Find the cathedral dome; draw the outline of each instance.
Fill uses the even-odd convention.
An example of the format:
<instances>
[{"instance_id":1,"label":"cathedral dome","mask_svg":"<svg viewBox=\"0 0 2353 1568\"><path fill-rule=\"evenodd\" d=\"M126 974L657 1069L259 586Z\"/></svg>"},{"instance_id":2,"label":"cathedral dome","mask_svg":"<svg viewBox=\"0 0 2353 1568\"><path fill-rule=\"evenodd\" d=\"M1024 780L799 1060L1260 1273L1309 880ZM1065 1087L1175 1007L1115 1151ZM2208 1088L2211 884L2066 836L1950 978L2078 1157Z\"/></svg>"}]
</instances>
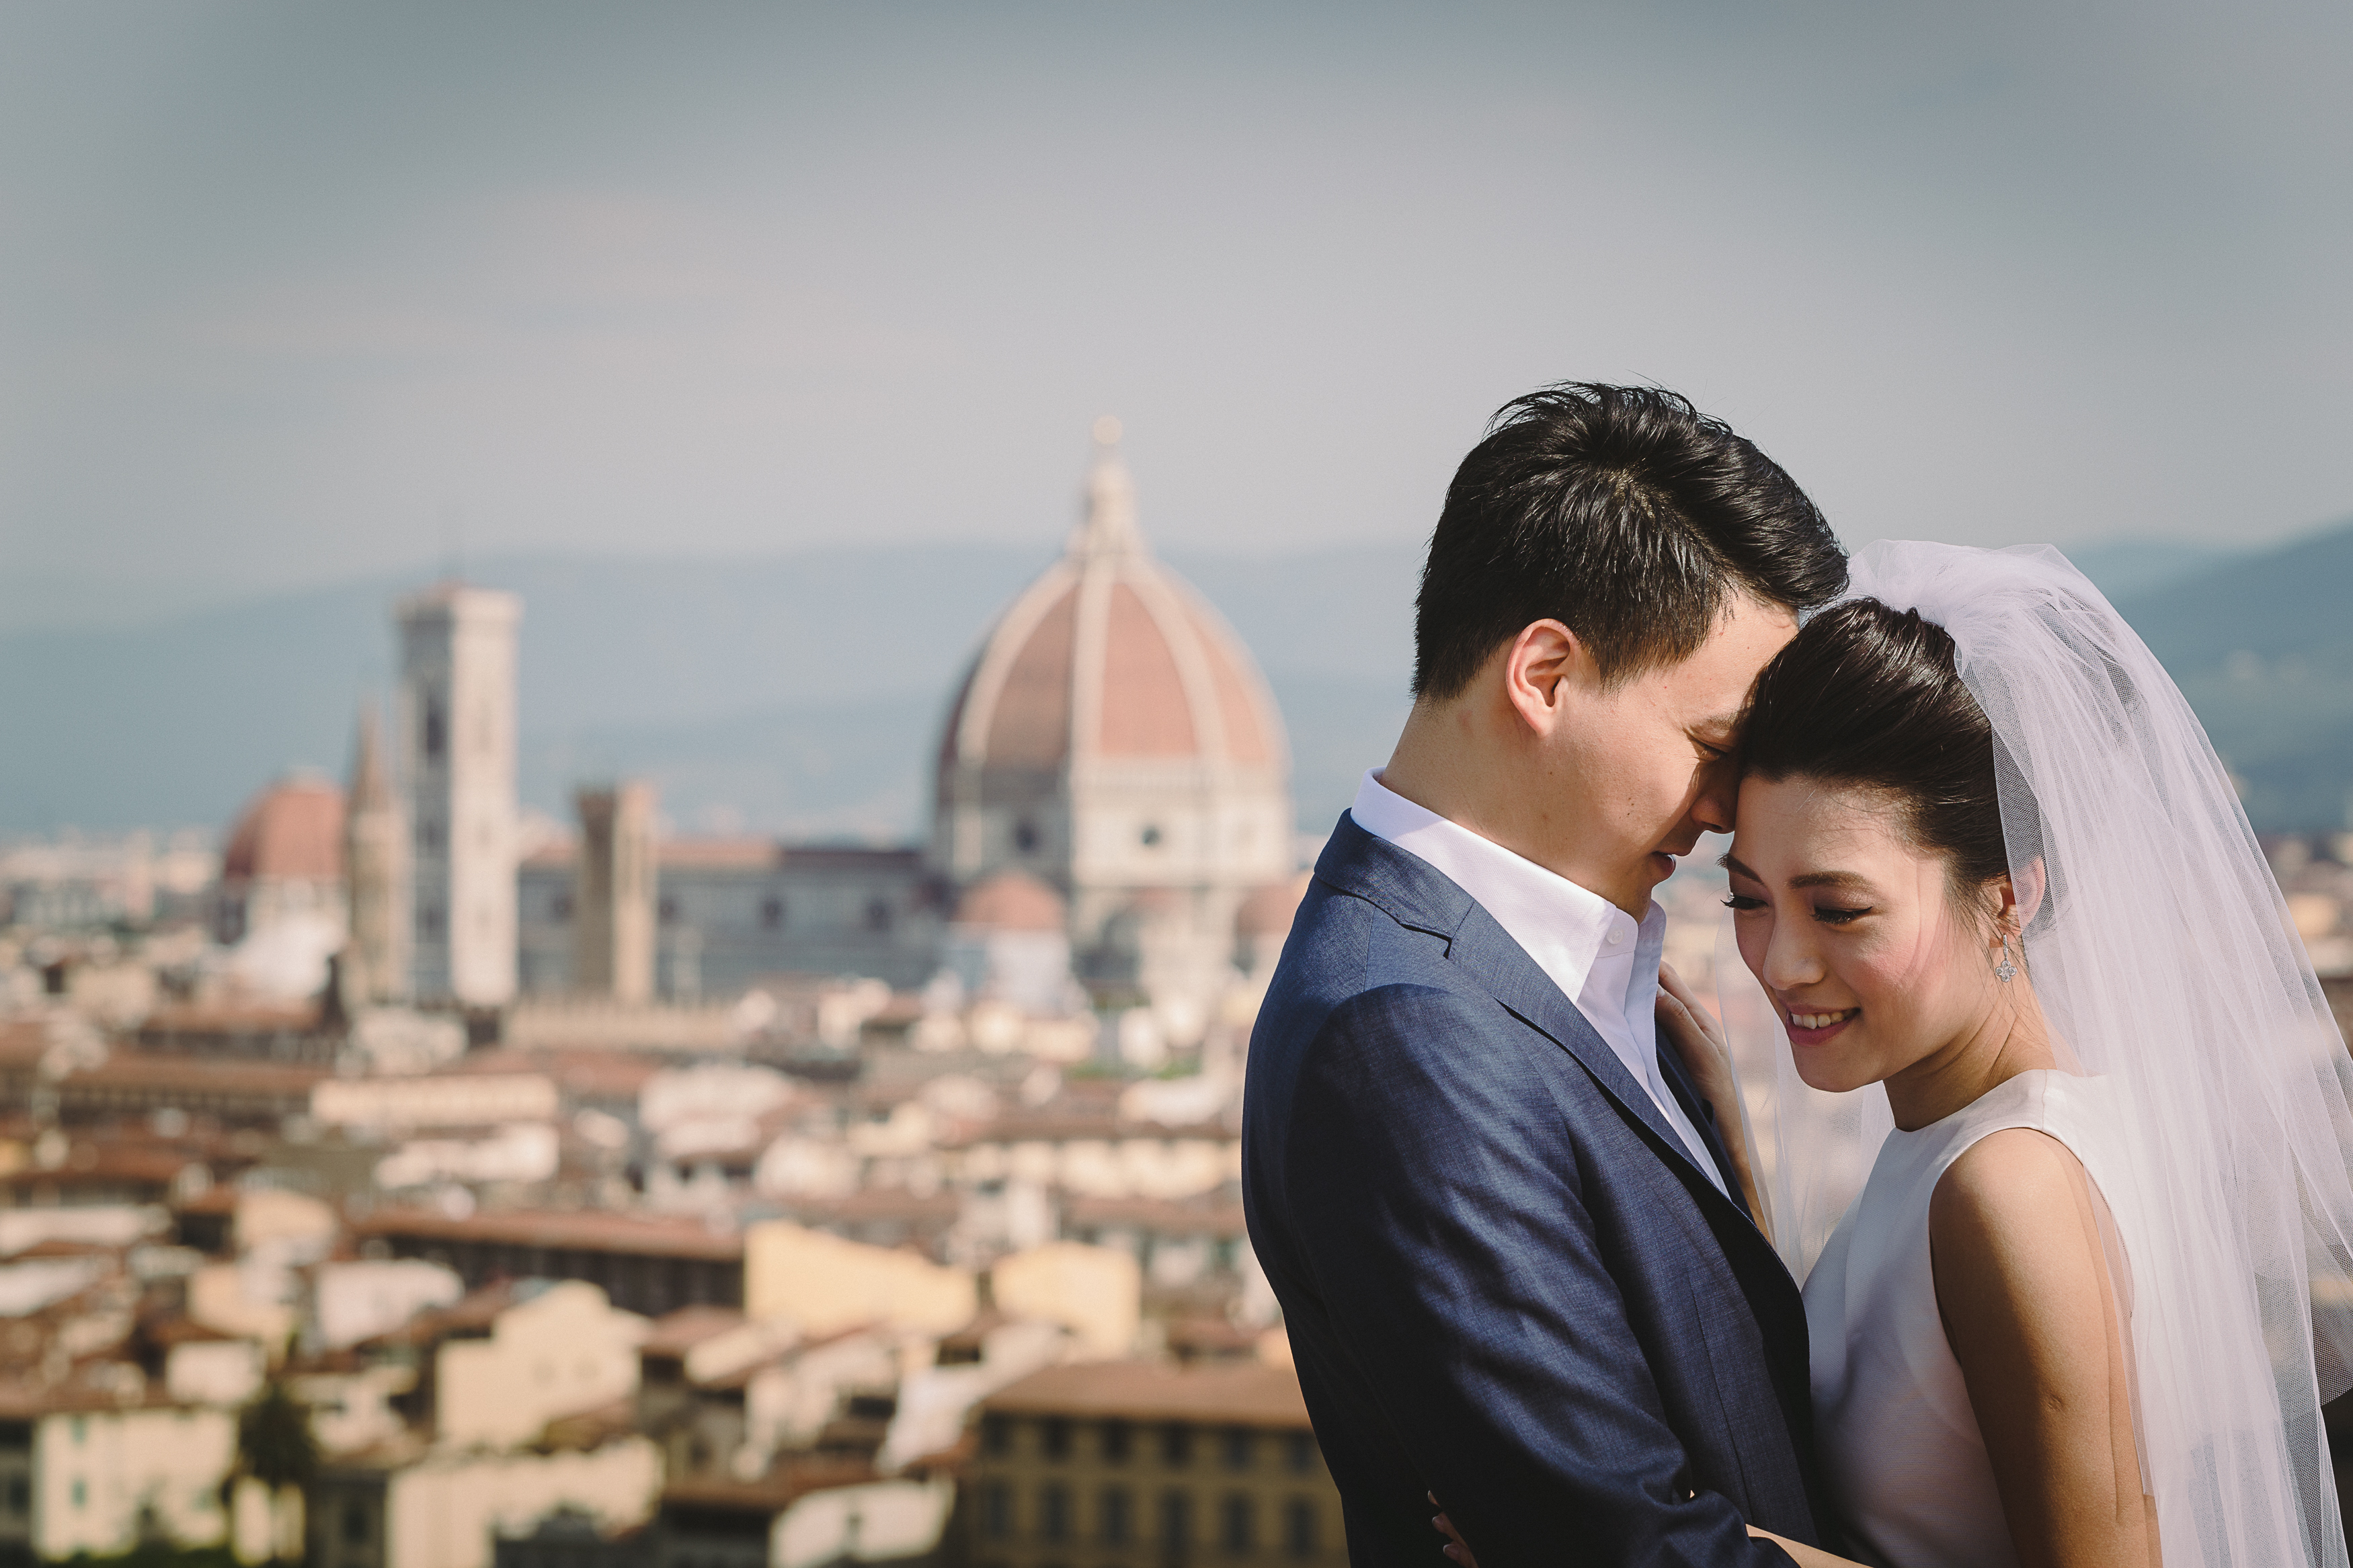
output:
<instances>
[{"instance_id":1,"label":"cathedral dome","mask_svg":"<svg viewBox=\"0 0 2353 1568\"><path fill-rule=\"evenodd\" d=\"M1181 578L1151 557L1137 526L1133 483L1114 447L1105 440L1090 480L1087 510L1063 556L1016 599L994 627L957 692L943 735L939 762L944 775L959 766L1047 773L1088 761L1192 762L1238 769L1284 771L1286 744L1280 715L1249 650L1223 619Z\"/></svg>"},{"instance_id":2,"label":"cathedral dome","mask_svg":"<svg viewBox=\"0 0 2353 1568\"><path fill-rule=\"evenodd\" d=\"M1015 868L994 873L967 890L956 905L952 924L973 929L1060 932L1065 929L1066 905L1061 896L1041 880Z\"/></svg>"},{"instance_id":3,"label":"cathedral dome","mask_svg":"<svg viewBox=\"0 0 2353 1568\"><path fill-rule=\"evenodd\" d=\"M278 881L332 882L343 878L344 801L342 791L323 778L299 774L273 783L249 804L232 830L223 859L221 878L224 882Z\"/></svg>"}]
</instances>

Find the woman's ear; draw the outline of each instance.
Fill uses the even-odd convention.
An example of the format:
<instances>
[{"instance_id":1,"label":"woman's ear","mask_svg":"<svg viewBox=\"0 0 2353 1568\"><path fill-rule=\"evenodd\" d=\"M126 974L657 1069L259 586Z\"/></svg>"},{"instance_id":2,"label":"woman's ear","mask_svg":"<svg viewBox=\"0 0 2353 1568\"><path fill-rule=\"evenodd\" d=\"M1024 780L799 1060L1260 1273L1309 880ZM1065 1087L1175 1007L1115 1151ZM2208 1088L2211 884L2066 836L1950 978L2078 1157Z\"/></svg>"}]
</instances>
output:
<instances>
[{"instance_id":1,"label":"woman's ear","mask_svg":"<svg viewBox=\"0 0 2353 1568\"><path fill-rule=\"evenodd\" d=\"M2005 882L2004 905L2006 913L2014 914L2016 928L2021 933L2037 917L2047 892L2047 869L2043 858L2037 856Z\"/></svg>"}]
</instances>

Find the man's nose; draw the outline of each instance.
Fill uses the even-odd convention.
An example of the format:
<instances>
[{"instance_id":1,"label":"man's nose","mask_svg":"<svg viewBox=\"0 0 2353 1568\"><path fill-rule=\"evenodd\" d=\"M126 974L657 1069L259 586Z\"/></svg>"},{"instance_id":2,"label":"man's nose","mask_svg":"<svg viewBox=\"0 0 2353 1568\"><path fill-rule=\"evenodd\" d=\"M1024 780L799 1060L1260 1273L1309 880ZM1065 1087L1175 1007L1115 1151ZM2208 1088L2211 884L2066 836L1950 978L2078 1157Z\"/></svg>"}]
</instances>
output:
<instances>
[{"instance_id":1,"label":"man's nose","mask_svg":"<svg viewBox=\"0 0 2353 1568\"><path fill-rule=\"evenodd\" d=\"M1694 801L1690 816L1705 831L1728 834L1734 830L1739 775L1728 760L1708 766L1703 773L1701 786Z\"/></svg>"}]
</instances>

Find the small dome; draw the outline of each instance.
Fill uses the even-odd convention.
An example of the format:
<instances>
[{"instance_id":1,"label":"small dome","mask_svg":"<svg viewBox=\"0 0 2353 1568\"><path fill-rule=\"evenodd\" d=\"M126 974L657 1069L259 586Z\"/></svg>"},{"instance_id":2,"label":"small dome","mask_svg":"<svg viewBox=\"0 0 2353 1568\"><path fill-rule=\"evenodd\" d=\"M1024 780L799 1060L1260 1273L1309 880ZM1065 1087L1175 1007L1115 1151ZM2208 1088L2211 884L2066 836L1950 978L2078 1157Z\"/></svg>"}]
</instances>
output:
<instances>
[{"instance_id":1,"label":"small dome","mask_svg":"<svg viewBox=\"0 0 2353 1568\"><path fill-rule=\"evenodd\" d=\"M1004 931L1060 931L1065 929L1066 905L1060 895L1044 882L1026 873L1009 868L985 879L969 889L958 902L952 923L958 926Z\"/></svg>"},{"instance_id":2,"label":"small dome","mask_svg":"<svg viewBox=\"0 0 2353 1568\"><path fill-rule=\"evenodd\" d=\"M1250 938L1287 935L1299 906L1313 879L1310 872L1303 871L1289 879L1257 889L1240 905L1235 920L1237 936Z\"/></svg>"},{"instance_id":3,"label":"small dome","mask_svg":"<svg viewBox=\"0 0 2353 1568\"><path fill-rule=\"evenodd\" d=\"M1020 595L997 624L957 692L943 735L939 761L943 777L960 764L1024 772L1052 772L1078 759L1196 762L1279 773L1285 766L1285 741L1279 714L1247 647L1195 590L1150 556L1136 525L1133 484L1115 451L1105 447L1090 479L1088 509L1063 557Z\"/></svg>"},{"instance_id":4,"label":"small dome","mask_svg":"<svg viewBox=\"0 0 2353 1568\"><path fill-rule=\"evenodd\" d=\"M224 856L221 876L225 882L264 880L333 881L343 878L344 797L334 784L314 775L294 775L269 786L248 805L233 829Z\"/></svg>"}]
</instances>

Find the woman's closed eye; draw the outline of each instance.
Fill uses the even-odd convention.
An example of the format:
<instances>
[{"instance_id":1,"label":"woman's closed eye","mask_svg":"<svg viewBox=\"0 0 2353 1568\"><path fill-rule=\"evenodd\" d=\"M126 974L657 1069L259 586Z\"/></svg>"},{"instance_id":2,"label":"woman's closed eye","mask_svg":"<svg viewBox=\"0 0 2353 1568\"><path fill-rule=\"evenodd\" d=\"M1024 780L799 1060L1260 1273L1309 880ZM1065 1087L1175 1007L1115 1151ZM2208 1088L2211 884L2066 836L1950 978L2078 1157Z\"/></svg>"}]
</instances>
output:
<instances>
[{"instance_id":1,"label":"woman's closed eye","mask_svg":"<svg viewBox=\"0 0 2353 1568\"><path fill-rule=\"evenodd\" d=\"M1764 900L1733 891L1722 900L1725 906L1737 912L1747 912L1766 907Z\"/></svg>"},{"instance_id":2,"label":"woman's closed eye","mask_svg":"<svg viewBox=\"0 0 2353 1568\"><path fill-rule=\"evenodd\" d=\"M1817 905L1812 911L1817 922L1834 925L1844 925L1861 917L1873 912L1873 907L1843 908Z\"/></svg>"}]
</instances>

